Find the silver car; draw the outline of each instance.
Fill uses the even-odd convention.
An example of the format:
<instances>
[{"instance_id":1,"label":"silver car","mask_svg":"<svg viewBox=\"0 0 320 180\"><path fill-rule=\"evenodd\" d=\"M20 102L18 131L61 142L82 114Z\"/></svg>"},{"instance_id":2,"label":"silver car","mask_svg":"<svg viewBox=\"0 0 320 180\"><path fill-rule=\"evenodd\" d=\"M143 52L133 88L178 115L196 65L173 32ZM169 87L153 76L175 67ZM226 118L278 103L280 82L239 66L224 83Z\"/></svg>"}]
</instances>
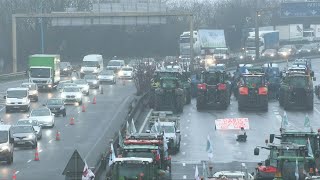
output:
<instances>
[{"instance_id":1,"label":"silver car","mask_svg":"<svg viewBox=\"0 0 320 180\"><path fill-rule=\"evenodd\" d=\"M55 121L55 114L51 113L50 109L45 107L44 108L40 108L32 110L28 118L33 119L34 119L38 120L39 124L43 127L54 127Z\"/></svg>"},{"instance_id":2,"label":"silver car","mask_svg":"<svg viewBox=\"0 0 320 180\"><path fill-rule=\"evenodd\" d=\"M104 82L109 83L116 84L116 75L113 70L108 70L101 72L98 76L98 78L101 84L102 83Z\"/></svg>"},{"instance_id":3,"label":"silver car","mask_svg":"<svg viewBox=\"0 0 320 180\"><path fill-rule=\"evenodd\" d=\"M15 125L11 127L12 138L13 136L14 140L14 146L19 147L32 147L33 149L37 148L37 136L34 128L30 125Z\"/></svg>"},{"instance_id":4,"label":"silver car","mask_svg":"<svg viewBox=\"0 0 320 180\"><path fill-rule=\"evenodd\" d=\"M88 74L84 76L84 78L88 83L91 89L92 88L98 89L100 86L100 82L97 76L92 74Z\"/></svg>"},{"instance_id":5,"label":"silver car","mask_svg":"<svg viewBox=\"0 0 320 180\"><path fill-rule=\"evenodd\" d=\"M33 126L34 129L36 133L37 137L37 138L39 141L42 137L42 128L38 121L39 120L33 119L21 119L15 124L18 125L29 125Z\"/></svg>"}]
</instances>

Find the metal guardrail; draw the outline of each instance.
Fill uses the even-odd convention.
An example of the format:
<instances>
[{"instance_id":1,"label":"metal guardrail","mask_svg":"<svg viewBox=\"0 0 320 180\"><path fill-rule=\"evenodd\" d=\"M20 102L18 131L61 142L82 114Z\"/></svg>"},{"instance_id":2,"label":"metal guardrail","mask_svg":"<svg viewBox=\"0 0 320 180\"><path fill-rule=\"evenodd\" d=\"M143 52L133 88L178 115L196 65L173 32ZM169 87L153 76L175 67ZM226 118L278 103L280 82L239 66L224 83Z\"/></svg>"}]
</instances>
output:
<instances>
[{"instance_id":1,"label":"metal guardrail","mask_svg":"<svg viewBox=\"0 0 320 180\"><path fill-rule=\"evenodd\" d=\"M0 81L9 81L14 80L21 79L25 77L26 77L26 73L24 70L23 72L19 72L15 73L4 74L0 75Z\"/></svg>"}]
</instances>

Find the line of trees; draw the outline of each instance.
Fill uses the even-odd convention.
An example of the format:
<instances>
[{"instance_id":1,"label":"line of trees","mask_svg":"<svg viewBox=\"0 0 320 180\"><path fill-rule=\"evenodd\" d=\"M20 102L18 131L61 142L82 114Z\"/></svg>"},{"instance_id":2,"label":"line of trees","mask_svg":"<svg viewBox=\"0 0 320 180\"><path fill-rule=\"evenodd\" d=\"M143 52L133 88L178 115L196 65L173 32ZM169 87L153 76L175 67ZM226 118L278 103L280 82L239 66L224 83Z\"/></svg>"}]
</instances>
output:
<instances>
[{"instance_id":1,"label":"line of trees","mask_svg":"<svg viewBox=\"0 0 320 180\"><path fill-rule=\"evenodd\" d=\"M49 19L44 19L45 49L45 53L59 53L67 61L80 61L83 55L91 53L98 53L102 54L106 57L119 56L141 57L152 56L178 55L179 50L178 45L179 35L184 31L188 30L189 26L187 18L181 17L176 18L168 18L166 25L144 26L114 26L52 27ZM253 27L255 11L255 0L221 0L217 1L207 0L196 1L184 0L167 0L168 11L183 12L193 12L195 20L195 29L203 28L214 29L225 29L228 43L232 49L240 48L240 44L242 33L242 29L246 27ZM65 11L65 9L71 7L75 8L79 11L91 11L93 0L0 0L0 59L4 59L7 66L11 66L11 15L15 13L49 13L55 11ZM18 52L19 70L25 69L27 64L26 60L29 54L40 53L41 48L40 29L39 19L20 19L18 22ZM276 13L266 13L265 18L261 18L261 25L268 25L272 19L269 14L277 14ZM261 0L260 5L263 7L276 4L277 0ZM100 0L100 4L105 2Z\"/></svg>"}]
</instances>

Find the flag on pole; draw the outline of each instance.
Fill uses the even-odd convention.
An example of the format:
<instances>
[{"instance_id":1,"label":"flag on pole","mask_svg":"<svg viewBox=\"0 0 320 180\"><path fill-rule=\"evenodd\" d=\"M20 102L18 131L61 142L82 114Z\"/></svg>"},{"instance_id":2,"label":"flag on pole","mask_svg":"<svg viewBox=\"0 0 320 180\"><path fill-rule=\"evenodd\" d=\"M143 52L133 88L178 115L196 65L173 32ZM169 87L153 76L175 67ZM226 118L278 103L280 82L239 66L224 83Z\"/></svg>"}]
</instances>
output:
<instances>
[{"instance_id":1,"label":"flag on pole","mask_svg":"<svg viewBox=\"0 0 320 180\"><path fill-rule=\"evenodd\" d=\"M130 126L129 127L129 123L127 120L126 125L126 137L129 137L131 133Z\"/></svg>"},{"instance_id":2,"label":"flag on pole","mask_svg":"<svg viewBox=\"0 0 320 180\"><path fill-rule=\"evenodd\" d=\"M288 119L286 112L287 111L284 111L284 115L283 115L281 124L281 128L285 129L289 124Z\"/></svg>"},{"instance_id":3,"label":"flag on pole","mask_svg":"<svg viewBox=\"0 0 320 180\"><path fill-rule=\"evenodd\" d=\"M135 126L134 121L132 118L131 127L131 134L137 133L136 127Z\"/></svg>"},{"instance_id":4,"label":"flag on pole","mask_svg":"<svg viewBox=\"0 0 320 180\"><path fill-rule=\"evenodd\" d=\"M310 128L311 127L310 122L310 120L307 113L305 117L304 127L306 128Z\"/></svg>"},{"instance_id":5,"label":"flag on pole","mask_svg":"<svg viewBox=\"0 0 320 180\"><path fill-rule=\"evenodd\" d=\"M110 152L111 150L109 158L109 166L111 166L114 162L116 157L115 154L114 148L112 143L111 142L111 147Z\"/></svg>"},{"instance_id":6,"label":"flag on pole","mask_svg":"<svg viewBox=\"0 0 320 180\"><path fill-rule=\"evenodd\" d=\"M311 144L309 139L308 137L307 144L308 152L308 156L314 158L313 152L311 146Z\"/></svg>"},{"instance_id":7,"label":"flag on pole","mask_svg":"<svg viewBox=\"0 0 320 180\"><path fill-rule=\"evenodd\" d=\"M198 168L198 166L196 164L195 171L195 180L200 180Z\"/></svg>"},{"instance_id":8,"label":"flag on pole","mask_svg":"<svg viewBox=\"0 0 320 180\"><path fill-rule=\"evenodd\" d=\"M295 174L296 180L299 180L299 171L298 162L296 158L296 163Z\"/></svg>"},{"instance_id":9,"label":"flag on pole","mask_svg":"<svg viewBox=\"0 0 320 180\"><path fill-rule=\"evenodd\" d=\"M158 148L156 156L156 161L160 161L161 157L160 154L160 150Z\"/></svg>"},{"instance_id":10,"label":"flag on pole","mask_svg":"<svg viewBox=\"0 0 320 180\"><path fill-rule=\"evenodd\" d=\"M91 168L90 170L85 160L85 165L83 170L82 179L83 180L94 180L95 176L94 174L91 170Z\"/></svg>"},{"instance_id":11,"label":"flag on pole","mask_svg":"<svg viewBox=\"0 0 320 180\"><path fill-rule=\"evenodd\" d=\"M122 135L120 131L120 129L118 134L119 138L119 146L122 147L124 146L124 143Z\"/></svg>"},{"instance_id":12,"label":"flag on pole","mask_svg":"<svg viewBox=\"0 0 320 180\"><path fill-rule=\"evenodd\" d=\"M208 154L209 159L212 159L213 157L213 149L210 137L208 134L207 139L207 146L206 150Z\"/></svg>"},{"instance_id":13,"label":"flag on pole","mask_svg":"<svg viewBox=\"0 0 320 180\"><path fill-rule=\"evenodd\" d=\"M164 132L163 138L163 142L164 150L165 157L168 157L168 147L166 137Z\"/></svg>"}]
</instances>

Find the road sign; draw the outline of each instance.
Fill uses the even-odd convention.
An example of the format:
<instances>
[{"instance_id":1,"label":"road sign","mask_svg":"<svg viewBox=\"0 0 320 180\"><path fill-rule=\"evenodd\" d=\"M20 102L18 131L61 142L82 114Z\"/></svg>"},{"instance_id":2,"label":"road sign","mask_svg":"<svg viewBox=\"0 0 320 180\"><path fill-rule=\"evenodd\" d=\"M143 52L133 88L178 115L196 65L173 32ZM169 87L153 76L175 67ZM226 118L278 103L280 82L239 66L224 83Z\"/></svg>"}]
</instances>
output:
<instances>
[{"instance_id":1,"label":"road sign","mask_svg":"<svg viewBox=\"0 0 320 180\"><path fill-rule=\"evenodd\" d=\"M85 164L78 151L76 150L75 150L63 172L62 175L64 175L68 177L80 177L80 179L81 179L83 171Z\"/></svg>"},{"instance_id":2,"label":"road sign","mask_svg":"<svg viewBox=\"0 0 320 180\"><path fill-rule=\"evenodd\" d=\"M281 13L281 17L291 18L294 17L320 17L320 2L291 2L289 3L281 3L280 11Z\"/></svg>"}]
</instances>

